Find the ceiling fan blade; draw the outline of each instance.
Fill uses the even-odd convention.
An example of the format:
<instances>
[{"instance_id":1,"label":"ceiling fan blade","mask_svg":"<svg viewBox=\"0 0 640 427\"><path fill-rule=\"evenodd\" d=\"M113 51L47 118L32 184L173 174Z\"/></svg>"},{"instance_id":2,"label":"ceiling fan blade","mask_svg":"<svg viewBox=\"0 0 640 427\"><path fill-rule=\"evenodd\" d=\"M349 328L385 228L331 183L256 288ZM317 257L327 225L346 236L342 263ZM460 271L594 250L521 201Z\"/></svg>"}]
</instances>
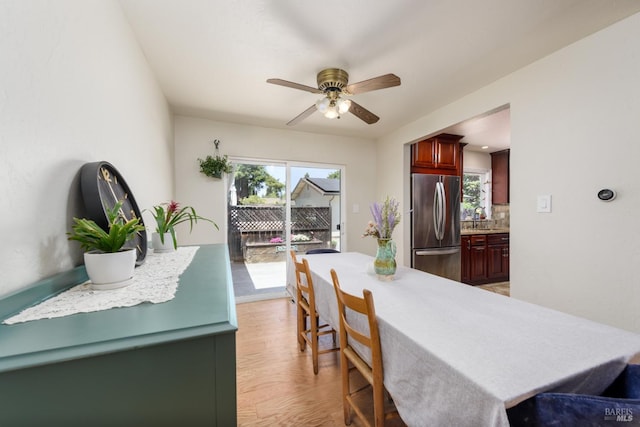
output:
<instances>
[{"instance_id":1,"label":"ceiling fan blade","mask_svg":"<svg viewBox=\"0 0 640 427\"><path fill-rule=\"evenodd\" d=\"M355 102L351 99L351 105L348 111L368 124L376 123L379 119L379 117Z\"/></svg>"},{"instance_id":2,"label":"ceiling fan blade","mask_svg":"<svg viewBox=\"0 0 640 427\"><path fill-rule=\"evenodd\" d=\"M401 81L399 77L393 74L387 74L356 83L347 85L343 90L344 93L352 95L386 88L400 85Z\"/></svg>"},{"instance_id":3,"label":"ceiling fan blade","mask_svg":"<svg viewBox=\"0 0 640 427\"><path fill-rule=\"evenodd\" d=\"M287 126L293 126L297 124L309 116L314 112L316 111L316 106L314 103L313 105L301 113L293 119L287 123Z\"/></svg>"},{"instance_id":4,"label":"ceiling fan blade","mask_svg":"<svg viewBox=\"0 0 640 427\"><path fill-rule=\"evenodd\" d=\"M279 85L291 88L302 90L313 93L323 94L324 92L317 88L312 87L292 82L280 79L268 79L267 82L268 83Z\"/></svg>"}]
</instances>

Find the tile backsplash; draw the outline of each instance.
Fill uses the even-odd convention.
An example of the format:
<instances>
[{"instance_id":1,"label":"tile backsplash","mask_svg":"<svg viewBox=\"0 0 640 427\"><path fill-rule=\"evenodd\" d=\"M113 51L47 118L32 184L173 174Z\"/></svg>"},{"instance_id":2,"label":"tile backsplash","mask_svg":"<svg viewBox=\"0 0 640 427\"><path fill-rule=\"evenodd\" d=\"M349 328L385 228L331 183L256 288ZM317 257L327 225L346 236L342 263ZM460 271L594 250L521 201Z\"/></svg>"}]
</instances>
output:
<instances>
[{"instance_id":1,"label":"tile backsplash","mask_svg":"<svg viewBox=\"0 0 640 427\"><path fill-rule=\"evenodd\" d=\"M510 228L510 208L508 204L506 205L492 205L492 218L495 222L497 228Z\"/></svg>"}]
</instances>

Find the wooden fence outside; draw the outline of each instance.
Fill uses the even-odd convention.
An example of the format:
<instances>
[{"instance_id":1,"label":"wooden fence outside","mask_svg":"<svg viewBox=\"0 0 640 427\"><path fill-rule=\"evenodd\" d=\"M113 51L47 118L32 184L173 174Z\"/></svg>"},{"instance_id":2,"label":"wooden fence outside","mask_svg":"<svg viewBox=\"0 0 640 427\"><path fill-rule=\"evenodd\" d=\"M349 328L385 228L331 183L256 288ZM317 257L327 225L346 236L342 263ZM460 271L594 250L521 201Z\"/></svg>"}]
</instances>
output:
<instances>
[{"instance_id":1,"label":"wooden fence outside","mask_svg":"<svg viewBox=\"0 0 640 427\"><path fill-rule=\"evenodd\" d=\"M285 239L285 206L234 206L229 208L228 229L228 238L231 261L242 262L245 258L247 243L267 243L272 239L278 237ZM319 240L327 247L331 245L331 207L293 207L291 212L292 230L292 235L303 234L313 240Z\"/></svg>"}]
</instances>

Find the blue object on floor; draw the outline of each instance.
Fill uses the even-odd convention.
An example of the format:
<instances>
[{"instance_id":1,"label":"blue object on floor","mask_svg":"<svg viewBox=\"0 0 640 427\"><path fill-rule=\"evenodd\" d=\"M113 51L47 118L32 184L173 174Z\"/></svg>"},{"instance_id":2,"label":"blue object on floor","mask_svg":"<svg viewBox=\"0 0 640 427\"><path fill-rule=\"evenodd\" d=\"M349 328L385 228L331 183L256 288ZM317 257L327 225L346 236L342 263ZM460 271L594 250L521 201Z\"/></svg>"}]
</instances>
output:
<instances>
[{"instance_id":1,"label":"blue object on floor","mask_svg":"<svg viewBox=\"0 0 640 427\"><path fill-rule=\"evenodd\" d=\"M317 249L311 249L305 252L306 255L313 254L332 253L337 253L341 252L335 249L323 248L319 248Z\"/></svg>"},{"instance_id":2,"label":"blue object on floor","mask_svg":"<svg viewBox=\"0 0 640 427\"><path fill-rule=\"evenodd\" d=\"M640 426L640 365L628 365L625 369L603 393L599 396L564 393L541 393L507 410L511 427L574 427Z\"/></svg>"}]
</instances>

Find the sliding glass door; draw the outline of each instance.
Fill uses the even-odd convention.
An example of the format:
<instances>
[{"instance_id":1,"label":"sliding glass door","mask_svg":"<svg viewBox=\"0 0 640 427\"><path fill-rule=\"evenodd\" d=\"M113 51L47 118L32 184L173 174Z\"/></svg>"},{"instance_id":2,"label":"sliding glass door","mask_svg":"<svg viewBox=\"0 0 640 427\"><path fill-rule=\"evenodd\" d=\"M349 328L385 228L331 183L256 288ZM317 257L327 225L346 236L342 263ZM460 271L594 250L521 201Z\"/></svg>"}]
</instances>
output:
<instances>
[{"instance_id":1,"label":"sliding glass door","mask_svg":"<svg viewBox=\"0 0 640 427\"><path fill-rule=\"evenodd\" d=\"M299 255L304 255L310 249L333 248L338 250L342 249L341 218L342 170L339 166L282 162L255 161L250 159L232 159L234 164L233 178L230 182L228 197L228 238L236 296L239 301L262 299L286 295L285 288L292 296L295 286L291 265L290 251L294 250Z\"/></svg>"}]
</instances>

